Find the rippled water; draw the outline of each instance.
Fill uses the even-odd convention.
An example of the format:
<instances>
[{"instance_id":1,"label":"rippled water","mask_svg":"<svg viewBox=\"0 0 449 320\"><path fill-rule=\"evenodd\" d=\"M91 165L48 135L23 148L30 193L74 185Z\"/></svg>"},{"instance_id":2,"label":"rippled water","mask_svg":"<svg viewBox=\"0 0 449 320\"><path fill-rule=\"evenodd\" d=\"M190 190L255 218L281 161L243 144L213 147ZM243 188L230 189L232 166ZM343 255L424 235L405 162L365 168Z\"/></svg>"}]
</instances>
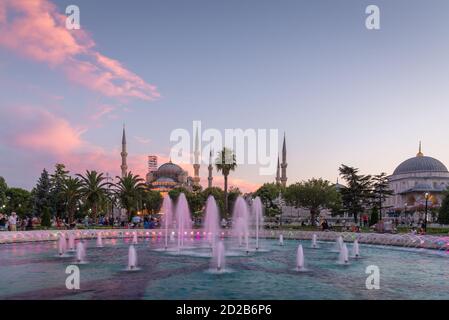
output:
<instances>
[{"instance_id":1,"label":"rippled water","mask_svg":"<svg viewBox=\"0 0 449 320\"><path fill-rule=\"evenodd\" d=\"M407 249L360 244L361 260L351 259L348 266L337 265L338 253L333 252L334 243L319 242L320 249L311 249L309 241L302 241L307 272L295 272L296 249L300 241L284 240L284 246L279 246L277 241L265 240L261 242L261 252L251 252L248 256L238 248L232 248L230 241L224 242L229 254L226 258L226 271L219 273L210 271L210 250L200 240L188 240L186 252L178 255L176 250L156 250L164 241L153 239L141 239L136 247L140 271L126 272L128 249L132 239L103 240L104 248L95 248L95 240L87 242L87 264L79 265L81 276L81 289L72 291L65 288L65 268L74 262L74 254L62 258L57 256L56 243L49 242L0 245L0 299L449 299L449 257L445 252L420 249ZM380 267L380 290L367 290L364 284L368 275L364 271L369 264ZM352 244L348 244L350 252Z\"/></svg>"}]
</instances>

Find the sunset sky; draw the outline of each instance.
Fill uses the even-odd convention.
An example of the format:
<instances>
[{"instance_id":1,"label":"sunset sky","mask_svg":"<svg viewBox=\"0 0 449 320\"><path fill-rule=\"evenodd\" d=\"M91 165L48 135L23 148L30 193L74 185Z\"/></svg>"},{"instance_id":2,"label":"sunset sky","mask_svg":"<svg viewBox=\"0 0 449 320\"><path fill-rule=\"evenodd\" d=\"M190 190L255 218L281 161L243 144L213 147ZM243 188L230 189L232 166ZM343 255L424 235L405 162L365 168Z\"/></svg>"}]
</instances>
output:
<instances>
[{"instance_id":1,"label":"sunset sky","mask_svg":"<svg viewBox=\"0 0 449 320\"><path fill-rule=\"evenodd\" d=\"M201 120L203 128L277 129L287 137L289 183L320 176L335 182L341 163L358 167L365 173L392 172L399 163L416 154L419 140L423 140L423 153L449 164L449 0L419 1L366 1L232 0L220 1L198 0L119 1L93 0L0 0L0 173L10 185L32 189L43 168L52 170L55 163L63 162L75 174L92 168L115 175L120 173L120 148L122 124L127 124L129 169L145 176L147 155L155 154L167 161L171 145L170 133L179 127L192 131L192 121ZM230 184L249 192L264 182L273 181L275 176L260 176L257 165L239 167L231 176ZM65 25L65 7L72 4L79 6L81 13L81 30L66 30ZM381 30L365 29L365 9L371 3L380 7ZM201 167L202 183L206 183L206 165ZM221 186L222 180L217 175L216 184Z\"/></svg>"}]
</instances>

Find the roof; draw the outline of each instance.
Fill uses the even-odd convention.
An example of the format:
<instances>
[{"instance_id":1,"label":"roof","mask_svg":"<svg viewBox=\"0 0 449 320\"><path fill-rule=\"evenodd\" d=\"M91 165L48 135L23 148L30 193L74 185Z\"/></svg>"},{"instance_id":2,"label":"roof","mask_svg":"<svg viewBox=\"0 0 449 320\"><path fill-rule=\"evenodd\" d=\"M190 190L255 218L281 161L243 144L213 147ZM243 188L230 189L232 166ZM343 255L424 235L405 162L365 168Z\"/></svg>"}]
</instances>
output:
<instances>
[{"instance_id":1,"label":"roof","mask_svg":"<svg viewBox=\"0 0 449 320\"><path fill-rule=\"evenodd\" d=\"M410 173L431 172L442 172L447 173L449 172L447 168L443 163L436 159L431 157L418 155L418 156L409 159L401 163L395 170L393 174L394 175L406 174Z\"/></svg>"}]
</instances>

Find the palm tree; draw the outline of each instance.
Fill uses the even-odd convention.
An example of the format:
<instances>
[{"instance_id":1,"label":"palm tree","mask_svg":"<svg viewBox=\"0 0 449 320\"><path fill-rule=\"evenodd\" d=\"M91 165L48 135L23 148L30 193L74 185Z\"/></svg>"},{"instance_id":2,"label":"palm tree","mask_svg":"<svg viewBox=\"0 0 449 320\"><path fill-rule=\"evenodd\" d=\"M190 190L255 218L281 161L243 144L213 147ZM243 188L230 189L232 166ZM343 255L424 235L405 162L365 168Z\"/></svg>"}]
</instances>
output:
<instances>
[{"instance_id":1,"label":"palm tree","mask_svg":"<svg viewBox=\"0 0 449 320\"><path fill-rule=\"evenodd\" d=\"M77 176L81 178L81 189L82 197L84 201L87 205L91 207L92 211L92 215L96 224L97 221L97 215L99 206L104 198L107 194L108 190L107 191L108 182L105 182L106 179L103 175L103 173L98 173L95 171L91 171L87 170L85 175L77 174Z\"/></svg>"},{"instance_id":2,"label":"palm tree","mask_svg":"<svg viewBox=\"0 0 449 320\"><path fill-rule=\"evenodd\" d=\"M237 166L236 157L233 151L225 147L218 154L215 164L217 171L222 173L224 177L224 204L225 214L228 214L228 176L230 171L234 171Z\"/></svg>"},{"instance_id":3,"label":"palm tree","mask_svg":"<svg viewBox=\"0 0 449 320\"><path fill-rule=\"evenodd\" d=\"M69 177L65 179L64 184L62 188L62 197L65 201L68 213L69 214L68 219L70 225L74 220L74 215L77 208L81 200L82 194L81 190L82 186L81 179Z\"/></svg>"},{"instance_id":4,"label":"palm tree","mask_svg":"<svg viewBox=\"0 0 449 320\"><path fill-rule=\"evenodd\" d=\"M128 222L131 217L131 212L134 207L135 209L137 203L141 198L142 193L144 189L145 184L143 182L144 180L138 175L134 175L130 172L123 177L118 177L117 175L118 183L116 184L117 190L117 196L120 201L123 208L127 210Z\"/></svg>"}]
</instances>

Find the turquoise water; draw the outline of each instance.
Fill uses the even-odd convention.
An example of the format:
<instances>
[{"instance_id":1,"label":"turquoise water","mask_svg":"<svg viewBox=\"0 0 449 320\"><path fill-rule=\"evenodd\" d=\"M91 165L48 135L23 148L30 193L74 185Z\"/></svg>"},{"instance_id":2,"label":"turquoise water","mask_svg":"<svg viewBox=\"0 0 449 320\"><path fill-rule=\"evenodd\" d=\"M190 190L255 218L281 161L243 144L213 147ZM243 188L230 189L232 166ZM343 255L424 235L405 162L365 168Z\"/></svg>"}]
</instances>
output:
<instances>
[{"instance_id":1,"label":"turquoise water","mask_svg":"<svg viewBox=\"0 0 449 320\"><path fill-rule=\"evenodd\" d=\"M57 256L56 243L49 242L0 245L0 299L449 299L449 257L445 252L367 245L360 244L361 259L351 259L349 265L337 265L338 253L334 252L334 244L319 242L320 249L311 249L309 241L301 241L303 245L307 271L298 273L295 269L296 249L299 241L286 240L284 246L278 246L277 241L263 240L261 252L252 252L248 255L234 246L228 241L224 242L228 252L225 272L217 273L210 270L209 250L201 240L188 241L189 250L178 256L175 251L165 252L159 249L162 242L154 239L142 239L136 247L140 271L130 272L125 271L130 240L105 240L103 248L95 248L95 241L87 241L87 264L80 265L80 290L68 290L65 285L66 275L65 268L74 263L74 255L62 258ZM364 270L371 265L379 266L380 273L380 290L366 290L365 283L368 276ZM349 251L352 245L348 243Z\"/></svg>"}]
</instances>

